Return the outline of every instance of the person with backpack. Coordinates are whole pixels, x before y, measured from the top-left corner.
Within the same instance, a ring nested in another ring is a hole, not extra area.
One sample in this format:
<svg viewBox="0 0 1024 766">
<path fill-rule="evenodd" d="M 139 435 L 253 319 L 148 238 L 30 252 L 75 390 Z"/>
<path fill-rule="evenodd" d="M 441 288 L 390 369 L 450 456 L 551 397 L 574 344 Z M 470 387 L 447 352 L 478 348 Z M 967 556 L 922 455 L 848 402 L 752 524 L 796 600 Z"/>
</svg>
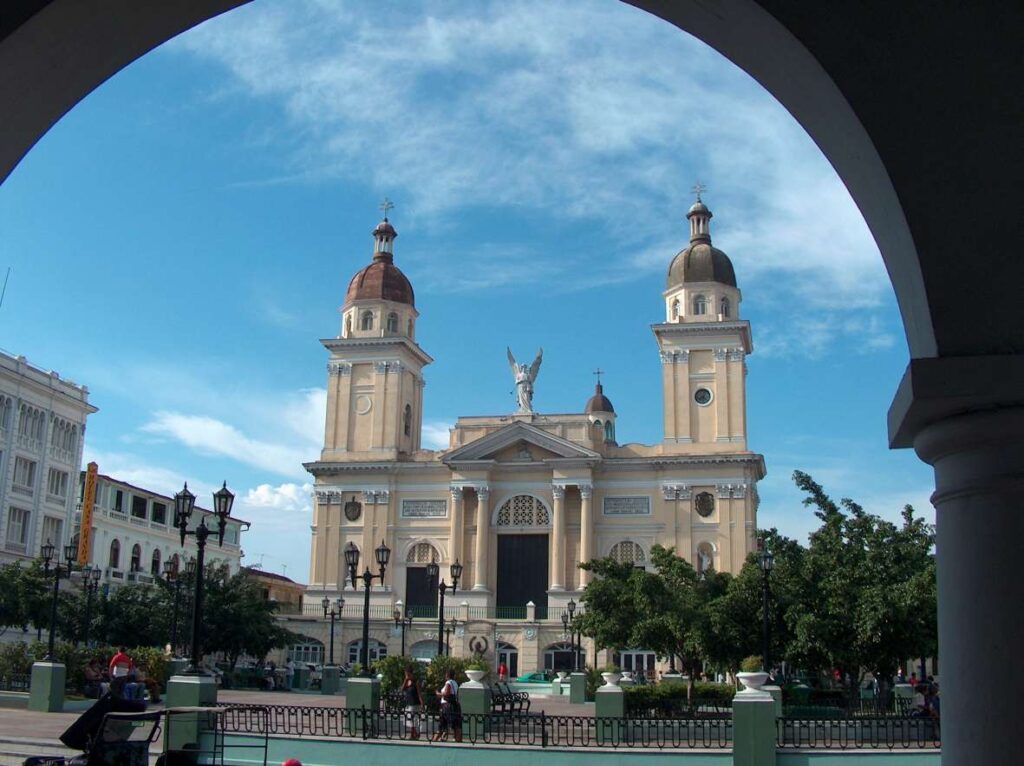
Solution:
<svg viewBox="0 0 1024 766">
<path fill-rule="evenodd" d="M 406 717 L 406 725 L 409 730 L 410 739 L 415 740 L 419 738 L 418 722 L 423 704 L 421 689 L 413 673 L 412 667 L 406 667 L 405 676 L 401 689 Z"/>
<path fill-rule="evenodd" d="M 454 672 L 449 668 L 445 674 L 445 681 L 441 689 L 436 692 L 440 700 L 441 711 L 438 730 L 434 737 L 434 741 L 447 740 L 449 731 L 453 733 L 456 742 L 462 742 L 462 721 L 461 710 L 458 699 L 458 684 L 454 679 Z"/>
</svg>

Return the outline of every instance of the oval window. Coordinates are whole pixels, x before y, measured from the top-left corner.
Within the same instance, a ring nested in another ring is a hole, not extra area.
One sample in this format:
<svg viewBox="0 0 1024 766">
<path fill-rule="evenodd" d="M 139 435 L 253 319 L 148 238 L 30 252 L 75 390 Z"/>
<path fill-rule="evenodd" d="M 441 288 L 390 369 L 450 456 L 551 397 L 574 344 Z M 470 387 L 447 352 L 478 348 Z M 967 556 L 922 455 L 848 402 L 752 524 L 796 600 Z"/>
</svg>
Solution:
<svg viewBox="0 0 1024 766">
<path fill-rule="evenodd" d="M 711 402 L 713 397 L 711 391 L 706 388 L 699 388 L 694 394 L 694 400 L 698 405 L 705 406 Z"/>
</svg>

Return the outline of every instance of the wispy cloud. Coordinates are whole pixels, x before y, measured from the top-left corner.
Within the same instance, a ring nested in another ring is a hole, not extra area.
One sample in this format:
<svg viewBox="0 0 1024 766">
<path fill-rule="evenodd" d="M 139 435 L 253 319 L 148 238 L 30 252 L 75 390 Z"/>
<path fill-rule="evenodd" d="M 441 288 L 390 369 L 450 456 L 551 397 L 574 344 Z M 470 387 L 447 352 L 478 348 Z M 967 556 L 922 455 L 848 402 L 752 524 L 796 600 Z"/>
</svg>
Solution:
<svg viewBox="0 0 1024 766">
<path fill-rule="evenodd" d="M 169 47 L 223 64 L 239 94 L 277 105 L 285 118 L 275 138 L 285 149 L 279 176 L 288 179 L 339 177 L 402 192 L 408 217 L 443 225 L 471 208 L 508 209 L 568 217 L 594 228 L 606 244 L 587 280 L 608 285 L 662 268 L 686 235 L 681 213 L 689 203 L 688 187 L 697 176 L 710 183 L 718 241 L 731 253 L 746 287 L 785 280 L 807 306 L 833 309 L 835 319 L 815 332 L 821 347 L 842 332 L 842 318 L 871 312 L 885 300 L 886 274 L 866 226 L 835 173 L 798 124 L 757 84 L 709 48 L 652 16 L 619 3 L 477 2 L 382 5 L 368 1 L 345 3 L 266 1 L 220 17 L 180 37 Z M 498 244 L 482 241 L 472 251 L 442 253 L 431 262 L 455 278 L 425 280 L 424 289 L 459 291 L 499 284 L 546 283 L 557 273 L 573 274 L 572 254 L 555 264 L 529 252 L 519 256 L 531 268 L 500 269 L 501 252 L 481 268 L 481 253 Z M 779 332 L 791 346 L 800 334 L 780 325 Z"/>
<path fill-rule="evenodd" d="M 452 424 L 442 421 L 428 421 L 423 423 L 422 430 L 422 443 L 424 447 L 428 449 L 441 450 L 448 449 L 450 442 L 450 435 L 449 430 Z"/>
</svg>

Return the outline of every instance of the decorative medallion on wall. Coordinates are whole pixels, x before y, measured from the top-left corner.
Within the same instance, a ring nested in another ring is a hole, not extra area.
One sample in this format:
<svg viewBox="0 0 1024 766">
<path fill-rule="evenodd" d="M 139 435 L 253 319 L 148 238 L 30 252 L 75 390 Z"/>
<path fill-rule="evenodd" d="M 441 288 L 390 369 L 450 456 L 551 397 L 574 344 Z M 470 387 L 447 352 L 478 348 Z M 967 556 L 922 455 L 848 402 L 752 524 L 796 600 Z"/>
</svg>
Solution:
<svg viewBox="0 0 1024 766">
<path fill-rule="evenodd" d="M 698 514 L 702 517 L 708 517 L 713 513 L 715 506 L 714 496 L 706 492 L 702 492 L 696 495 L 695 502 L 695 508 Z"/>
<path fill-rule="evenodd" d="M 353 499 L 347 502 L 344 507 L 344 511 L 346 519 L 351 522 L 355 522 L 361 517 L 362 507 L 361 503 Z"/>
<path fill-rule="evenodd" d="M 537 636 L 537 628 L 525 628 L 524 635 L 527 640 L 534 640 Z"/>
<path fill-rule="evenodd" d="M 697 404 L 701 406 L 707 406 L 712 400 L 713 396 L 711 391 L 706 388 L 698 388 L 694 394 L 694 399 Z"/>
<path fill-rule="evenodd" d="M 355 412 L 359 415 L 364 415 L 369 413 L 372 407 L 372 398 L 364 394 L 361 394 L 356 397 L 355 404 Z"/>
</svg>

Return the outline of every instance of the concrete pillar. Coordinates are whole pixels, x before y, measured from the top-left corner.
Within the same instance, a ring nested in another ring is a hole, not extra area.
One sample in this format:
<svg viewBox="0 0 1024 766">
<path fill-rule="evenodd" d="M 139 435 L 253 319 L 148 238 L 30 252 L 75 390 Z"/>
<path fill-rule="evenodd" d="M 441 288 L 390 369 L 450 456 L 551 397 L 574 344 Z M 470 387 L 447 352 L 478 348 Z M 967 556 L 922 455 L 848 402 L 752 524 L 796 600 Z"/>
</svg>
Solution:
<svg viewBox="0 0 1024 766">
<path fill-rule="evenodd" d="M 470 680 L 460 686 L 458 697 L 463 715 L 463 737 L 471 741 L 477 741 L 481 740 L 486 730 L 487 720 L 491 711 L 492 694 L 490 688 L 478 680 Z"/>
<path fill-rule="evenodd" d="M 464 555 L 462 550 L 463 546 L 464 521 L 463 516 L 463 487 L 450 487 L 449 516 L 450 523 L 449 538 L 449 559 L 453 562 L 457 560 L 464 561 Z"/>
<path fill-rule="evenodd" d="M 1019 762 L 1020 752 L 1014 744 L 1020 682 L 1020 647 L 1024 645 L 1024 623 L 1018 611 L 1024 600 L 1024 578 L 1020 573 L 1024 518 L 1024 407 L 989 410 L 949 418 L 921 428 L 912 442 L 919 457 L 934 467 L 936 490 L 931 499 L 936 509 L 937 531 L 939 616 L 939 649 L 943 706 L 943 762 L 949 764 L 984 764 L 994 766 Z"/>
<path fill-rule="evenodd" d="M 347 728 L 350 735 L 362 734 L 364 724 L 369 727 L 371 732 L 376 728 L 376 722 L 379 711 L 380 699 L 380 681 L 376 678 L 357 677 L 348 679 L 346 694 L 346 705 L 348 712 Z"/>
<path fill-rule="evenodd" d="M 618 684 L 617 674 L 612 674 L 608 680 L 616 683 L 607 682 L 596 690 L 595 697 L 595 718 L 596 736 L 599 743 L 612 743 L 621 742 L 623 735 L 623 721 L 625 714 L 625 702 L 624 691 Z"/>
<path fill-rule="evenodd" d="M 733 766 L 773 766 L 776 762 L 776 713 L 775 702 L 771 694 L 764 690 L 745 689 L 735 695 L 733 702 Z"/>
<path fill-rule="evenodd" d="M 322 670 L 321 683 L 321 693 L 327 695 L 333 695 L 337 693 L 340 686 L 340 668 L 337 666 L 324 666 Z"/>
<path fill-rule="evenodd" d="M 40 712 L 63 712 L 65 687 L 66 683 L 66 668 L 63 663 L 46 661 L 34 662 L 31 671 L 29 703 L 29 710 Z"/>
<path fill-rule="evenodd" d="M 572 672 L 569 677 L 570 703 L 575 704 L 584 704 L 586 701 L 586 674 L 581 672 Z"/>
<path fill-rule="evenodd" d="M 549 589 L 555 591 L 564 590 L 565 530 L 565 511 L 564 504 L 565 487 L 556 485 L 552 487 L 553 500 L 552 517 L 551 554 L 550 558 L 551 566 L 549 581 Z"/>
<path fill-rule="evenodd" d="M 211 707 L 217 704 L 217 690 L 214 678 L 209 675 L 177 675 L 170 678 L 167 685 L 166 708 L 181 707 Z M 168 751 L 180 751 L 198 746 L 203 735 L 210 730 L 211 723 L 201 714 L 187 715 L 183 714 L 173 718 L 165 730 L 165 746 Z"/>
<path fill-rule="evenodd" d="M 299 665 L 294 668 L 290 690 L 307 690 L 309 687 L 310 673 L 307 665 Z"/>
<path fill-rule="evenodd" d="M 579 557 L 580 563 L 590 561 L 593 556 L 593 518 L 592 501 L 593 487 L 589 484 L 580 484 L 579 488 L 581 496 L 581 520 Z M 584 570 L 578 570 L 579 586 L 581 590 L 590 582 L 591 572 Z"/>
<path fill-rule="evenodd" d="M 475 544 L 474 591 L 488 591 L 487 582 L 488 563 L 487 556 L 489 537 L 489 487 L 477 487 L 476 538 Z"/>
</svg>

